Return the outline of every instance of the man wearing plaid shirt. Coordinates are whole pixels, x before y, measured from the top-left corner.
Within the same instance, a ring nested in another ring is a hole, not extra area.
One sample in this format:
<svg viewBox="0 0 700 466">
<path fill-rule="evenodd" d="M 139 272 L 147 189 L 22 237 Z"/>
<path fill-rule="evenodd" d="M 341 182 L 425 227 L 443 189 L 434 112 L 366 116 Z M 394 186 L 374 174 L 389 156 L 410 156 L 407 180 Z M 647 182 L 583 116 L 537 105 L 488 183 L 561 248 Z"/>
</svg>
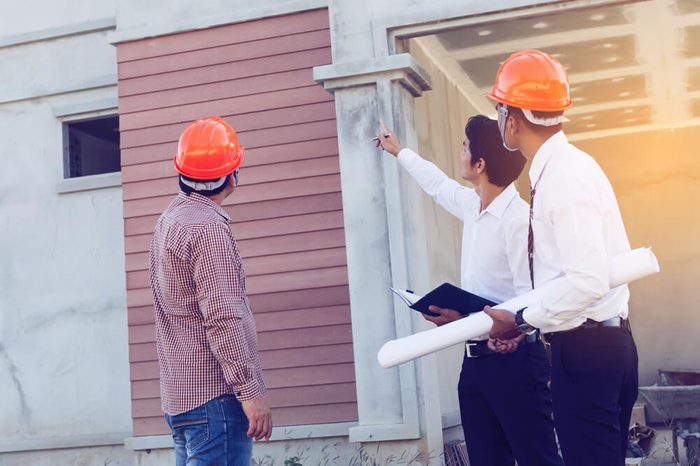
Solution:
<svg viewBox="0 0 700 466">
<path fill-rule="evenodd" d="M 238 171 L 243 159 L 243 149 L 238 143 L 234 130 L 223 119 L 213 117 L 195 121 L 181 135 L 175 160 L 181 191 L 160 217 L 156 225 L 150 251 L 150 276 L 155 309 L 156 339 L 159 362 L 162 406 L 174 440 L 177 466 L 231 465 L 250 466 L 253 439 L 270 439 L 272 421 L 257 348 L 256 327 L 245 291 L 245 275 L 239 251 L 229 226 L 230 218 L 220 205 L 234 190 L 238 181 Z"/>
</svg>

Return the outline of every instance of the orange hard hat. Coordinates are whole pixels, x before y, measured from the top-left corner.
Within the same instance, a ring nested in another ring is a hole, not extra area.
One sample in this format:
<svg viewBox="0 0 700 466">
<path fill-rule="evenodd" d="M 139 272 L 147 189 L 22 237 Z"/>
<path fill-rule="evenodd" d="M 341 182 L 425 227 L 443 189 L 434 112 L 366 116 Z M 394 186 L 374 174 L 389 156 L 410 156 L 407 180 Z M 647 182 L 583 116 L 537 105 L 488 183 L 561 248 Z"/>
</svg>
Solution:
<svg viewBox="0 0 700 466">
<path fill-rule="evenodd" d="M 568 77 L 564 68 L 555 58 L 543 52 L 536 50 L 525 50 L 513 54 L 502 64 L 497 73 L 494 85 L 491 93 L 485 95 L 496 101 L 506 105 L 529 110 L 548 112 L 557 112 L 570 108 L 573 104 L 569 94 L 569 84 Z"/>
<path fill-rule="evenodd" d="M 189 125 L 182 133 L 179 139 L 178 150 L 174 158 L 174 163 L 177 171 L 181 174 L 190 178 L 201 180 L 216 179 L 231 174 L 242 164 L 244 156 L 244 149 L 238 142 L 237 136 L 234 130 L 228 123 L 218 116 L 212 116 L 195 121 Z"/>
</svg>

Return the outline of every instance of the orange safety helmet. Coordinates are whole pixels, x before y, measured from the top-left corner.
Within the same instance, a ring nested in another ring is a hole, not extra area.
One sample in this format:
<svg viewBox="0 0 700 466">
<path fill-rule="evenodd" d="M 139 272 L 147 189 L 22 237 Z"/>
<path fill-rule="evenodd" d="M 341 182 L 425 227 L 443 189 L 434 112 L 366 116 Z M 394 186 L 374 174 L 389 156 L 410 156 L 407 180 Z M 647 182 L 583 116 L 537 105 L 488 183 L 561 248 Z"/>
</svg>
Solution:
<svg viewBox="0 0 700 466">
<path fill-rule="evenodd" d="M 241 166 L 244 158 L 244 149 L 238 142 L 237 136 L 234 130 L 228 123 L 218 116 L 213 116 L 198 120 L 189 125 L 182 133 L 179 139 L 178 150 L 174 158 L 175 169 L 181 174 L 187 177 L 199 180 L 205 180 L 221 178 L 232 173 Z"/>
<path fill-rule="evenodd" d="M 523 109 L 546 112 L 557 112 L 570 108 L 573 104 L 569 94 L 569 84 L 568 77 L 564 68 L 555 58 L 543 52 L 536 50 L 525 50 L 513 54 L 502 64 L 497 73 L 494 85 L 491 93 L 485 95 L 496 101 L 506 105 Z"/>
</svg>

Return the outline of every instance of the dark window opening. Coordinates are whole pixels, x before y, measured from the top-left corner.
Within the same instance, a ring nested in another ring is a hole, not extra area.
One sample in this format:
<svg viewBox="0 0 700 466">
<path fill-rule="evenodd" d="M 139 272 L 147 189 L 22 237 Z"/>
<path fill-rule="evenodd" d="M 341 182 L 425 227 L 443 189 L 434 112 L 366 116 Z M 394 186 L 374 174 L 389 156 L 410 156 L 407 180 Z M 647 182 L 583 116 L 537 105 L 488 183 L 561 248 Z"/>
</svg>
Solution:
<svg viewBox="0 0 700 466">
<path fill-rule="evenodd" d="M 85 120 L 64 123 L 64 178 L 71 178 L 115 172 L 120 172 L 120 141 L 118 116 L 108 116 Z"/>
</svg>

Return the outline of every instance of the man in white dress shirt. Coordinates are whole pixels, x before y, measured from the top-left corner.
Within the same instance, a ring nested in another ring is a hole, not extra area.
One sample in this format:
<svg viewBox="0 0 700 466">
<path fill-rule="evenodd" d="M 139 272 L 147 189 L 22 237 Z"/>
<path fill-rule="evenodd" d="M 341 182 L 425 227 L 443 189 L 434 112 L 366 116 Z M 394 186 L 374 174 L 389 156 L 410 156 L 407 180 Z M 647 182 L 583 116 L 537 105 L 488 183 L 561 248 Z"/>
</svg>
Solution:
<svg viewBox="0 0 700 466">
<path fill-rule="evenodd" d="M 496 121 L 481 115 L 468 119 L 461 155 L 461 176 L 475 187 L 470 189 L 451 179 L 436 166 L 409 149 L 402 149 L 400 143 L 386 128 L 378 137 L 378 145 L 397 158 L 401 165 L 436 202 L 463 222 L 461 269 L 461 284 L 463 288 L 495 302 L 501 302 L 531 290 L 526 252 L 528 217 L 528 206 L 519 196 L 513 184 L 523 168 L 525 160 L 520 153 L 506 151 L 501 143 Z M 512 342 L 509 354 L 501 355 L 490 350 L 486 339 L 467 342 L 458 389 L 463 429 L 472 466 L 513 466 L 516 459 L 519 466 L 563 466 L 557 450 L 551 413 L 551 395 L 548 387 L 549 367 L 545 349 L 535 333 Z M 439 317 L 423 316 L 429 321 L 441 325 L 463 317 L 457 311 L 430 306 Z"/>
<path fill-rule="evenodd" d="M 520 310 L 515 314 L 495 309 L 487 310 L 494 320 L 491 336 L 507 338 L 514 328 L 526 333 L 533 328 L 541 329 L 552 345 L 552 393 L 555 424 L 566 466 L 624 466 L 631 411 L 637 395 L 637 352 L 627 319 L 629 294 L 627 285 L 609 290 L 609 262 L 611 257 L 631 249 L 610 182 L 594 159 L 569 143 L 562 129 L 563 111 L 571 107 L 568 78 L 562 65 L 554 58 L 540 51 L 527 50 L 512 55 L 499 69 L 490 98 L 496 101 L 499 115 L 499 128 L 504 146 L 511 150 L 520 150 L 532 163 L 529 171 L 531 186 L 531 231 L 529 235 L 530 271 L 534 287 L 554 280 L 559 285 L 544 298 L 540 305 Z"/>
</svg>

